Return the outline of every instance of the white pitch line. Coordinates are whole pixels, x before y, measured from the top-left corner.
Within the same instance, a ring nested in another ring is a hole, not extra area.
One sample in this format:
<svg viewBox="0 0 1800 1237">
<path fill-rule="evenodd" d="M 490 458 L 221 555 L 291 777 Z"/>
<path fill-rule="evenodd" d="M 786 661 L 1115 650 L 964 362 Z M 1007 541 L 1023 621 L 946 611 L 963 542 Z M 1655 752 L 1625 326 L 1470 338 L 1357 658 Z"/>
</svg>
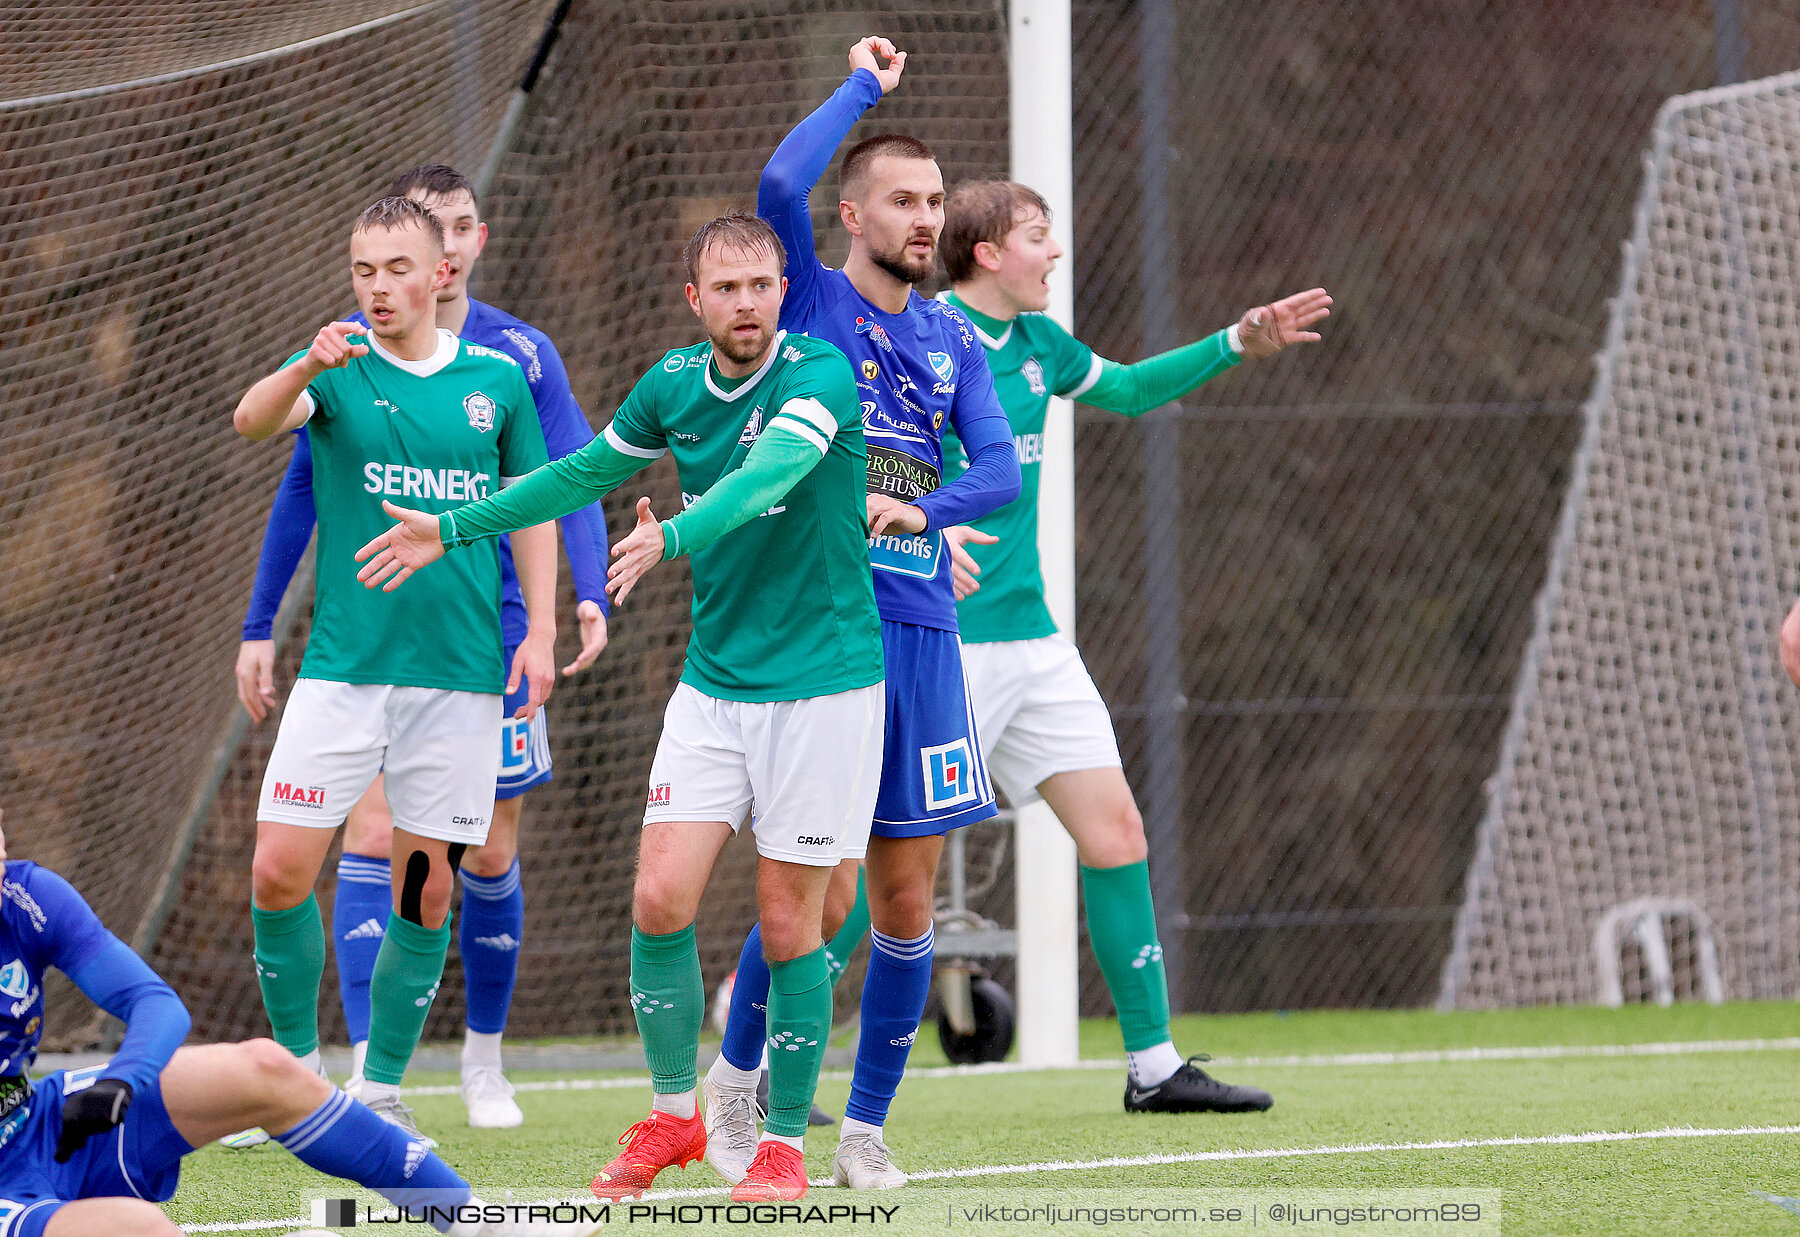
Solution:
<svg viewBox="0 0 1800 1237">
<path fill-rule="evenodd" d="M 1800 1134 L 1800 1125 L 1719 1128 L 1669 1127 L 1647 1131 L 1598 1131 L 1533 1136 L 1353 1144 L 1318 1147 L 1254 1148 L 995 1165 L 913 1172 L 908 1175 L 912 1181 L 941 1180 L 1213 1162 L 1300 1158 L 1397 1152 L 1421 1152 L 1538 1146 L 1561 1146 L 1659 1140 Z M 293 1219 L 202 1224 L 183 1227 L 186 1233 L 240 1232 L 301 1225 L 310 1222 L 303 1217 Z M 652 1191 L 645 1201 L 723 1195 L 729 1187 Z M 813 1186 L 830 1186 L 831 1177 L 812 1179 Z"/>
<path fill-rule="evenodd" d="M 1208 1064 L 1222 1068 L 1346 1067 L 1576 1058 L 1609 1058 L 1800 1050 L 1800 1037 L 1660 1042 L 1629 1044 L 1531 1046 L 1260 1057 L 1215 1057 Z M 650 1086 L 647 1075 L 601 1079 L 563 1079 L 517 1082 L 514 1089 L 524 1092 L 580 1091 L 643 1088 Z M 907 1078 L 947 1078 L 1046 1072 L 1055 1070 L 1012 1062 L 908 1069 Z M 1074 1071 L 1117 1071 L 1126 1068 L 1123 1059 L 1088 1059 L 1060 1069 Z M 409 1096 L 444 1096 L 460 1094 L 457 1085 L 404 1087 L 401 1094 Z M 821 1073 L 820 1080 L 841 1081 L 852 1078 L 849 1070 L 830 1070 Z"/>
</svg>

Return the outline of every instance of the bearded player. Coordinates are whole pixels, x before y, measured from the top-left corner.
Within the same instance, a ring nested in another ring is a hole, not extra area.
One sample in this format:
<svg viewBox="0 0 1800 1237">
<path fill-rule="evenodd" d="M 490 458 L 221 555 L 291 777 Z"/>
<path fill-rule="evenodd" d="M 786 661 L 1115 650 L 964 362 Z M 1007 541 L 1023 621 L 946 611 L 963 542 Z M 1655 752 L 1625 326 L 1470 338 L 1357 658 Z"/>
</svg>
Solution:
<svg viewBox="0 0 1800 1237">
<path fill-rule="evenodd" d="M 466 1031 L 461 1057 L 461 1089 L 470 1125 L 482 1129 L 520 1126 L 524 1118 L 502 1069 L 501 1041 L 509 1016 L 524 939 L 525 901 L 518 846 L 523 796 L 553 777 L 546 709 L 527 720 L 504 719 L 493 817 L 486 843 L 465 853 L 459 874 L 464 896 L 457 928 L 466 989 Z M 412 168 L 397 177 L 388 193 L 424 204 L 442 223 L 450 278 L 437 292 L 436 325 L 471 343 L 504 352 L 518 362 L 527 380 L 550 458 L 559 458 L 589 443 L 594 436 L 572 392 L 564 364 L 553 342 L 538 329 L 469 295 L 468 284 L 488 238 L 474 184 L 451 167 L 434 164 Z M 352 1076 L 345 1088 L 359 1094 L 367 1046 L 373 966 L 384 934 L 390 886 L 391 822 L 380 777 L 346 818 L 343 851 L 337 866 L 331 928 L 342 1005 L 353 1052 Z M 273 705 L 274 617 L 313 531 L 315 520 L 310 439 L 303 428 L 294 434 L 294 452 L 271 507 L 236 668 L 239 697 L 253 720 L 260 722 Z M 607 643 L 604 514 L 596 504 L 573 512 L 560 522 L 575 587 L 582 648 L 564 676 L 590 666 Z M 529 627 L 508 537 L 499 539 L 504 657 L 510 663 Z M 524 702 L 523 687 L 505 701 L 509 712 Z M 267 1140 L 250 1131 L 234 1147 Z"/>
<path fill-rule="evenodd" d="M 831 988 L 820 929 L 827 886 L 844 853 L 865 849 L 881 769 L 884 702 L 882 642 L 865 532 L 867 462 L 856 386 L 843 354 L 829 343 L 776 330 L 784 289 L 782 244 L 766 222 L 750 215 L 726 215 L 700 228 L 686 248 L 687 299 L 708 333 L 706 343 L 670 352 L 639 380 L 600 439 L 488 500 L 437 516 L 390 506 L 402 523 L 364 547 L 362 579 L 392 589 L 444 552 L 590 503 L 663 454 L 672 454 L 688 509 L 659 524 L 642 498 L 635 530 L 615 547 L 609 587 L 619 601 L 653 565 L 686 553 L 693 571 L 693 627 L 682 677 L 669 704 L 652 769 L 633 900 L 631 1000 L 655 1091 L 651 1113 L 619 1139 L 625 1148 L 593 1181 L 594 1194 L 611 1200 L 641 1195 L 664 1168 L 685 1166 L 706 1154 L 707 1132 L 697 1111 L 697 1051 L 706 1006 L 693 925 L 716 857 L 748 815 L 758 850 L 757 893 L 768 959 L 767 1032 L 772 1051 L 767 1132 L 735 1182 L 735 1201 L 795 1199 L 807 1192 L 802 1143 L 831 1020 Z"/>
<path fill-rule="evenodd" d="M 386 525 L 380 504 L 388 495 L 445 507 L 476 498 L 545 462 L 543 438 L 529 385 L 514 358 L 435 326 L 436 296 L 449 274 L 438 216 L 410 197 L 387 197 L 362 212 L 351 235 L 351 281 L 367 324 L 327 324 L 308 348 L 246 392 L 233 417 L 237 430 L 255 442 L 306 424 L 313 453 L 320 539 L 313 626 L 302 666 L 270 757 L 260 800 L 252 881 L 257 970 L 274 1038 L 318 1069 L 318 996 L 324 961 L 323 927 L 312 889 L 339 824 L 380 773 L 393 822 L 390 900 L 372 976 L 370 1026 L 362 1097 L 375 1111 L 416 1131 L 397 1091 L 441 978 L 450 932 L 450 900 L 455 873 L 467 849 L 485 844 L 494 800 L 504 696 L 530 685 L 514 716 L 528 721 L 549 694 L 554 671 L 555 528 L 523 530 L 512 542 L 530 627 L 509 668 L 502 655 L 499 554 L 488 545 L 404 599 L 371 595 L 354 579 L 353 550 Z"/>
</svg>

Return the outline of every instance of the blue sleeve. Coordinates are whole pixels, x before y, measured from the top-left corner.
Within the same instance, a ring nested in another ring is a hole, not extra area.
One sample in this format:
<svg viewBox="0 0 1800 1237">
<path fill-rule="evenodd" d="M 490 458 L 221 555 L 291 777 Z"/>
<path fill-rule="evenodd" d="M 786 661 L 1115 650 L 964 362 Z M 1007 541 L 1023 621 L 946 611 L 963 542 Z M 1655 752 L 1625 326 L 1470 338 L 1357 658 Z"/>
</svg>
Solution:
<svg viewBox="0 0 1800 1237">
<path fill-rule="evenodd" d="M 274 498 L 261 549 L 253 589 L 243 626 L 243 641 L 272 639 L 273 621 L 314 530 L 316 511 L 312 488 L 312 459 L 308 434 L 303 427 L 294 434 L 294 452 Z"/>
<path fill-rule="evenodd" d="M 550 461 L 555 461 L 582 449 L 595 437 L 572 392 L 564 364 L 550 339 L 540 335 L 537 339 L 537 358 L 541 371 L 538 380 L 530 384 Z M 610 614 L 610 600 L 606 592 L 608 541 L 604 507 L 596 501 L 561 518 L 564 545 L 579 601 L 595 600 L 603 614 Z"/>
<path fill-rule="evenodd" d="M 105 928 L 86 901 L 64 878 L 40 867 L 31 875 L 30 892 L 44 912 L 51 934 L 49 961 L 66 974 L 91 1001 L 126 1024 L 126 1035 L 101 1076 L 126 1080 L 139 1095 L 160 1073 L 190 1032 L 191 1018 L 178 996 L 137 954 Z"/>
<path fill-rule="evenodd" d="M 913 504 L 925 512 L 930 530 L 973 521 L 1014 500 L 1021 492 L 1022 476 L 1009 420 L 998 400 L 983 348 L 964 348 L 950 414 L 951 424 L 969 462 L 966 470 L 952 482 L 916 500 Z"/>
<path fill-rule="evenodd" d="M 786 271 L 789 283 L 781 318 L 786 323 L 804 320 L 818 294 L 823 267 L 817 257 L 808 201 L 811 191 L 828 168 L 837 149 L 861 115 L 883 97 L 879 80 L 867 69 L 857 69 L 830 98 L 803 121 L 780 143 L 764 170 L 759 183 L 757 213 L 772 225 L 787 252 Z"/>
</svg>

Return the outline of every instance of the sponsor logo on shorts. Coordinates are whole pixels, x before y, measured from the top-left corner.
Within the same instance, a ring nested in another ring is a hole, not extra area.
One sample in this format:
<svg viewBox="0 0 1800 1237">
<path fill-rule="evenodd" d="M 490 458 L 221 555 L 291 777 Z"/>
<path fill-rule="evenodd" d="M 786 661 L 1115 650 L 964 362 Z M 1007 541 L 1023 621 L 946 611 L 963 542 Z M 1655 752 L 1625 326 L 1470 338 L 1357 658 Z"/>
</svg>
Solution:
<svg viewBox="0 0 1800 1237">
<path fill-rule="evenodd" d="M 798 844 L 813 846 L 829 846 L 835 844 L 837 839 L 829 836 L 801 835 L 797 839 Z"/>
<path fill-rule="evenodd" d="M 279 781 L 273 784 L 272 799 L 276 804 L 292 807 L 303 807 L 315 810 L 324 810 L 326 791 L 324 786 L 301 786 Z"/>
<path fill-rule="evenodd" d="M 967 738 L 942 745 L 922 748 L 920 756 L 928 810 L 936 811 L 976 800 L 978 796 L 973 775 L 973 763 Z"/>
<path fill-rule="evenodd" d="M 454 816 L 449 819 L 451 824 L 464 827 L 478 828 L 485 828 L 488 823 L 487 819 L 467 816 Z"/>
<path fill-rule="evenodd" d="M 503 771 L 517 771 L 530 763 L 530 743 L 532 722 L 507 717 L 502 725 L 501 767 Z"/>
<path fill-rule="evenodd" d="M 650 787 L 647 798 L 647 807 L 669 806 L 671 800 L 671 784 L 663 783 Z"/>
</svg>

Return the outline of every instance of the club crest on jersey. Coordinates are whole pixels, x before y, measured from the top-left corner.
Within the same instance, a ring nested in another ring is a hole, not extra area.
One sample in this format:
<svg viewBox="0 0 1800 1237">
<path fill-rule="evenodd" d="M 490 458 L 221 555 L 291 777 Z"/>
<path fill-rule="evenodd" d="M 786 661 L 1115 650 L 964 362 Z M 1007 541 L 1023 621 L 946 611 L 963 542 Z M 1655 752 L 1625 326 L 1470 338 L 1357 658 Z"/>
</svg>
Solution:
<svg viewBox="0 0 1800 1237">
<path fill-rule="evenodd" d="M 0 969 L 0 992 L 14 999 L 23 997 L 31 988 L 29 972 L 20 959 L 14 959 Z"/>
<path fill-rule="evenodd" d="M 876 378 L 879 372 L 879 368 L 876 362 L 871 359 L 863 361 L 861 366 L 863 375 L 865 379 L 872 380 Z"/>
<path fill-rule="evenodd" d="M 492 429 L 495 423 L 496 404 L 491 398 L 478 391 L 467 395 L 463 402 L 471 427 L 484 433 Z"/>
<path fill-rule="evenodd" d="M 1035 357 L 1028 357 L 1021 367 L 1021 372 L 1026 379 L 1031 393 L 1036 396 L 1044 396 L 1047 392 L 1047 385 L 1045 380 L 1043 367 Z"/>
<path fill-rule="evenodd" d="M 855 327 L 855 334 L 867 334 L 873 342 L 884 351 L 892 352 L 894 347 L 890 337 L 884 327 L 870 319 L 860 315 L 856 318 Z"/>
<path fill-rule="evenodd" d="M 927 359 L 933 371 L 942 382 L 949 382 L 954 374 L 954 366 L 951 357 L 945 352 L 927 352 Z"/>
<path fill-rule="evenodd" d="M 738 441 L 738 445 L 750 445 L 754 443 L 759 435 L 763 425 L 764 407 L 758 406 L 753 412 Z"/>
<path fill-rule="evenodd" d="M 978 797 L 969 745 L 966 738 L 942 745 L 920 749 L 921 762 L 928 809 L 935 811 L 962 803 L 975 801 Z"/>
</svg>

